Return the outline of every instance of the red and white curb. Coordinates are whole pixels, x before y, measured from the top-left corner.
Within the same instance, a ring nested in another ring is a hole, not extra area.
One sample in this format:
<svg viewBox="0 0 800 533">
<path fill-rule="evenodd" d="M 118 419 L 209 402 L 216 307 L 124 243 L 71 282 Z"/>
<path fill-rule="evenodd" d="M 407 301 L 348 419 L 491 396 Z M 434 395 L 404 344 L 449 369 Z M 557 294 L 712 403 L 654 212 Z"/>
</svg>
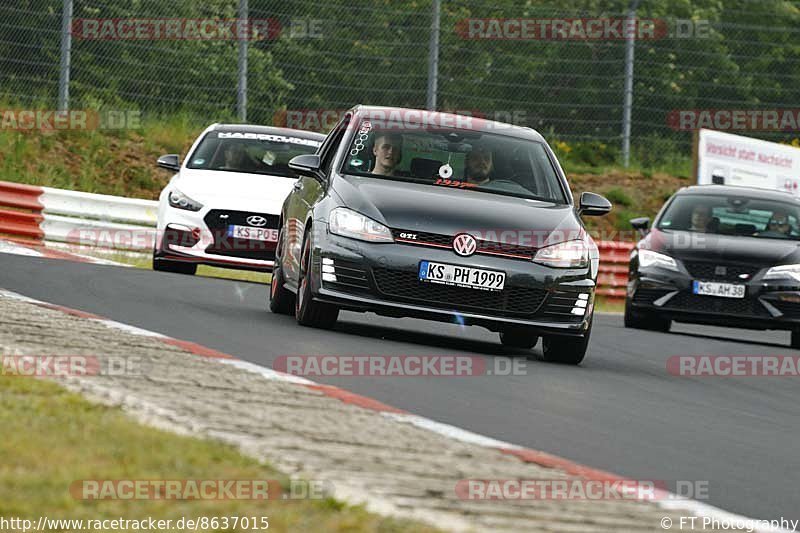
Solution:
<svg viewBox="0 0 800 533">
<path fill-rule="evenodd" d="M 190 353 L 257 374 L 268 380 L 280 381 L 310 388 L 340 401 L 377 412 L 396 422 L 410 424 L 460 442 L 494 449 L 528 463 L 533 463 L 542 467 L 556 469 L 570 475 L 591 481 L 612 482 L 632 482 L 627 478 L 593 468 L 547 453 L 523 447 L 419 416 L 385 404 L 379 401 L 334 386 L 319 384 L 305 378 L 277 371 L 239 359 L 228 354 L 191 342 L 172 338 L 162 334 L 115 321 L 90 313 L 38 300 L 0 288 L 1 296 L 98 322 L 110 328 L 133 334 L 158 339 L 169 345 L 179 347 Z M 643 499 L 642 501 L 654 504 L 665 510 L 683 512 L 688 516 L 707 518 L 721 522 L 743 522 L 754 523 L 758 520 L 735 514 L 695 500 L 686 499 L 656 488 L 654 499 Z M 758 526 L 754 526 L 752 532 L 790 533 L 786 529 Z"/>
</svg>

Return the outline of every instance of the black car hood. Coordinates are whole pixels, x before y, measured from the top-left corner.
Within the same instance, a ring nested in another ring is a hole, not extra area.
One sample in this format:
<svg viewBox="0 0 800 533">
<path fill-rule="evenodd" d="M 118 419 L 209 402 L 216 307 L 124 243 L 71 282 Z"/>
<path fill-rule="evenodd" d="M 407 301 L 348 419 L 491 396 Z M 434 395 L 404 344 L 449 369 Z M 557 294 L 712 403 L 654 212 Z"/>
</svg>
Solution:
<svg viewBox="0 0 800 533">
<path fill-rule="evenodd" d="M 492 232 L 505 242 L 520 242 L 533 239 L 531 245 L 538 248 L 543 245 L 579 238 L 583 230 L 572 206 L 490 193 L 377 178 L 349 176 L 336 176 L 333 187 L 346 206 L 372 218 L 394 229 L 452 235 L 462 232 L 491 236 L 486 239 L 491 241 Z M 521 232 L 500 238 L 503 231 Z"/>
<path fill-rule="evenodd" d="M 655 229 L 642 241 L 642 247 L 663 253 L 682 260 L 721 261 L 747 263 L 765 266 L 772 264 L 780 264 L 800 262 L 800 241 L 696 233 L 683 231 L 663 231 Z"/>
</svg>

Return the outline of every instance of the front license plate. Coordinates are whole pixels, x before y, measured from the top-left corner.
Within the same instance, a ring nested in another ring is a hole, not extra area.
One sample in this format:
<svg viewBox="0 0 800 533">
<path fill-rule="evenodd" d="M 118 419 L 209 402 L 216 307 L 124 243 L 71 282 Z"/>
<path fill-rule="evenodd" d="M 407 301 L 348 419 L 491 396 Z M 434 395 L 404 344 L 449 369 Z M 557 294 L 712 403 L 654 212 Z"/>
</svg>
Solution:
<svg viewBox="0 0 800 533">
<path fill-rule="evenodd" d="M 258 228 L 246 226 L 234 225 L 229 225 L 227 233 L 229 237 L 262 241 L 269 242 L 277 242 L 278 236 L 278 229 Z"/>
<path fill-rule="evenodd" d="M 731 298 L 745 298 L 746 286 L 733 284 L 713 282 L 695 281 L 693 283 L 693 290 L 694 294 Z"/>
<path fill-rule="evenodd" d="M 419 281 L 484 290 L 499 291 L 504 288 L 505 276 L 504 272 L 426 261 L 421 261 L 419 265 Z"/>
</svg>

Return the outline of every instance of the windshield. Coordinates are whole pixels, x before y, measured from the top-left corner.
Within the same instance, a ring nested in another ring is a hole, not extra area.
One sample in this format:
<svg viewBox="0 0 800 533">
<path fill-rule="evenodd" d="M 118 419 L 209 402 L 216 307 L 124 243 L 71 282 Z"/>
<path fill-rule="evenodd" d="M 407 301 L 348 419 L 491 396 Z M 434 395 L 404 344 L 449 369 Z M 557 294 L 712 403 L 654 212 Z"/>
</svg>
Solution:
<svg viewBox="0 0 800 533">
<path fill-rule="evenodd" d="M 380 128 L 368 119 L 360 123 L 342 167 L 342 173 L 386 179 L 423 183 L 435 186 L 474 190 L 564 204 L 567 200 L 555 170 L 542 143 L 487 132 L 450 128 L 438 128 L 434 130 L 404 129 L 400 124 L 384 123 Z"/>
<path fill-rule="evenodd" d="M 199 169 L 262 174 L 295 178 L 297 174 L 289 169 L 288 162 L 297 155 L 314 153 L 321 142 L 314 140 L 281 135 L 254 133 L 224 132 L 208 132 L 188 161 L 187 167 L 191 169 Z"/>
<path fill-rule="evenodd" d="M 658 228 L 668 230 L 678 230 L 725 235 L 800 240 L 799 216 L 798 205 L 793 203 L 736 196 L 732 197 L 705 195 L 682 195 L 675 198 L 659 221 Z"/>
</svg>

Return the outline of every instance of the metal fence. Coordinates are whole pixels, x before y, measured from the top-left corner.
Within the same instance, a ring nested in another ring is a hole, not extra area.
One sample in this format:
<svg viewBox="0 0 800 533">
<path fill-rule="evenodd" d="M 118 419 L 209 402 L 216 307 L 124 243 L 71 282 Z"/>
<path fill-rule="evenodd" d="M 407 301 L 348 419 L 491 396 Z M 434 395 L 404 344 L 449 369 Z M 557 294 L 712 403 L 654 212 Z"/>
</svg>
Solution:
<svg viewBox="0 0 800 533">
<path fill-rule="evenodd" d="M 361 103 L 469 112 L 532 127 L 569 144 L 585 141 L 588 148 L 623 160 L 626 134 L 630 134 L 633 156 L 642 161 L 688 147 L 696 120 L 683 122 L 679 110 L 791 110 L 800 96 L 800 4 L 783 0 L 569 0 L 562 1 L 394 0 L 205 0 L 141 0 L 134 3 L 109 0 L 2 0 L 0 7 L 0 100 L 5 105 L 86 108 L 134 108 L 151 115 L 187 113 L 202 121 L 246 119 L 251 122 L 323 129 L 339 110 Z M 781 123 L 755 135 L 791 141 L 799 126 Z M 226 34 L 225 22 L 246 20 L 250 23 Z M 624 33 L 626 17 L 639 17 L 635 31 Z"/>
</svg>

